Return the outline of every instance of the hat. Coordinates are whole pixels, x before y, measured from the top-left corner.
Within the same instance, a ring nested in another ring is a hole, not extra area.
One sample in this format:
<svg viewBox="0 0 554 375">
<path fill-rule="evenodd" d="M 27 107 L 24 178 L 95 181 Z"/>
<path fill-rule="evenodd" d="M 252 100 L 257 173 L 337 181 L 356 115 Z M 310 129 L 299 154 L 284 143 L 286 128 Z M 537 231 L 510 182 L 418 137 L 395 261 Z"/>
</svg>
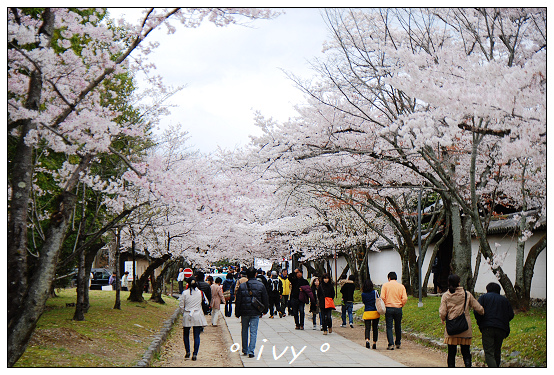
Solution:
<svg viewBox="0 0 554 375">
<path fill-rule="evenodd" d="M 277 270 L 276 272 L 275 270 L 271 272 L 272 276 L 275 275 L 277 275 Z"/>
</svg>

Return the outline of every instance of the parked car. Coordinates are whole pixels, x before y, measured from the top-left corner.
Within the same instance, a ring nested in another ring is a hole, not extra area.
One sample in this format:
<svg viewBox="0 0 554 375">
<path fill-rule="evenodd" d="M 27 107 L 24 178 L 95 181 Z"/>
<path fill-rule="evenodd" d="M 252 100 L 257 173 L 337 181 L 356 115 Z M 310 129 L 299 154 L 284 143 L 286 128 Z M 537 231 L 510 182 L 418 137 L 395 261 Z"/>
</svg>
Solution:
<svg viewBox="0 0 554 375">
<path fill-rule="evenodd" d="M 109 279 L 112 273 L 108 270 L 103 268 L 92 268 L 91 271 L 93 277 L 91 280 L 90 286 L 90 290 L 101 290 L 102 286 L 106 286 L 109 285 Z"/>
</svg>

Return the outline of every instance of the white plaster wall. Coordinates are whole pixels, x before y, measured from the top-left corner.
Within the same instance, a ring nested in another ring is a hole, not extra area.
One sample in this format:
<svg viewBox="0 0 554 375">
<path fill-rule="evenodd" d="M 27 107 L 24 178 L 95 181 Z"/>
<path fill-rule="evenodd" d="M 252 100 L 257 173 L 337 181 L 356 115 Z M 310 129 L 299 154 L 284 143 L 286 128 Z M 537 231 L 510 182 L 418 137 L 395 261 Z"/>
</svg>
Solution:
<svg viewBox="0 0 554 375">
<path fill-rule="evenodd" d="M 489 241 L 491 248 L 498 254 L 506 253 L 506 257 L 502 265 L 503 270 L 514 284 L 515 283 L 516 269 L 515 271 L 516 251 L 516 239 L 512 238 L 512 234 L 505 234 L 501 235 L 493 235 L 489 236 Z M 546 249 L 541 252 L 537 259 L 534 270 L 530 294 L 532 298 L 546 298 L 546 272 L 547 268 L 546 259 Z M 486 285 L 491 282 L 498 282 L 491 270 L 487 262 L 482 259 L 480 267 L 479 274 L 475 288 L 476 292 L 486 292 Z M 526 242 L 525 251 L 525 260 L 530 249 L 540 238 L 545 233 L 539 233 L 534 235 Z M 474 267 L 479 244 L 477 240 L 473 238 L 472 243 L 473 254 L 472 267 Z M 500 246 L 495 248 L 495 244 L 500 244 Z"/>
<path fill-rule="evenodd" d="M 368 256 L 368 264 L 372 282 L 376 285 L 382 285 L 388 281 L 387 277 L 388 273 L 392 271 L 396 272 L 398 280 L 401 280 L 402 276 L 402 265 L 400 255 L 394 249 L 388 249 L 378 252 L 371 252 Z"/>
<path fill-rule="evenodd" d="M 514 284 L 515 282 L 516 240 L 512 234 L 502 234 L 498 235 L 489 235 L 488 239 L 491 247 L 496 253 L 500 254 L 507 253 L 501 268 Z M 546 249 L 541 252 L 537 260 L 535 266 L 531 289 L 531 298 L 546 298 L 546 271 L 547 267 L 546 260 Z M 498 282 L 497 278 L 493 274 L 487 262 L 482 257 L 475 289 L 476 292 L 482 293 L 486 293 L 486 285 L 491 282 Z M 530 248 L 539 240 L 543 233 L 536 233 L 526 242 L 525 253 L 526 258 Z M 422 266 L 422 274 L 425 275 L 429 265 L 429 261 L 433 251 L 433 244 L 429 247 Z M 474 271 L 476 258 L 479 247 L 479 243 L 477 239 L 472 239 L 472 269 Z M 428 287 L 433 287 L 432 278 L 431 273 L 428 282 Z M 501 245 L 495 248 L 495 244 Z M 396 254 L 399 263 L 399 255 Z"/>
</svg>

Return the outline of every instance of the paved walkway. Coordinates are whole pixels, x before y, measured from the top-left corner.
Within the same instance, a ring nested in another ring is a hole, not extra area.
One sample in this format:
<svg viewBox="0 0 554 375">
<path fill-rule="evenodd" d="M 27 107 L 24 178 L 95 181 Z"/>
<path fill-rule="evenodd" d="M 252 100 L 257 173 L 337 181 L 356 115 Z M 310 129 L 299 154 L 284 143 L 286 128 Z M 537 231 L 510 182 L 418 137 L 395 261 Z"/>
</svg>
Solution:
<svg viewBox="0 0 554 375">
<path fill-rule="evenodd" d="M 276 317 L 270 320 L 267 314 L 260 319 L 254 359 L 239 355 L 245 367 L 405 367 L 401 364 L 371 349 L 368 349 L 345 338 L 336 333 L 325 335 L 319 330 L 312 330 L 311 313 L 306 313 L 305 330 L 295 330 L 294 318 L 290 315 L 283 318 Z M 240 318 L 233 317 L 224 317 L 234 343 L 230 350 L 241 352 L 241 329 Z"/>
</svg>

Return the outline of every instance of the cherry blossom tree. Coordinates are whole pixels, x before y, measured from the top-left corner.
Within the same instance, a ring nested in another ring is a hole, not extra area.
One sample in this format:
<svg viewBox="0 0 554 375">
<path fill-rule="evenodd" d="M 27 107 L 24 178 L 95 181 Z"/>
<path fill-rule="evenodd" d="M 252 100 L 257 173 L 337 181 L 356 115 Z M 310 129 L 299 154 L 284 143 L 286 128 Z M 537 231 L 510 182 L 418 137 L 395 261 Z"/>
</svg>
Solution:
<svg viewBox="0 0 554 375">
<path fill-rule="evenodd" d="M 533 186 L 540 189 L 531 195 L 541 200 L 545 157 L 545 49 L 545 9 L 376 9 L 367 11 L 327 11 L 327 20 L 334 37 L 327 45 L 328 59 L 314 63 L 318 78 L 310 82 L 291 76 L 314 102 L 321 104 L 316 110 L 325 115 L 323 121 L 305 120 L 294 133 L 293 129 L 286 135 L 299 141 L 278 142 L 282 149 L 298 158 L 327 155 L 329 160 L 345 153 L 368 156 L 374 160 L 391 162 L 398 166 L 397 180 L 399 184 L 417 185 L 424 184 L 435 189 L 441 196 L 450 218 L 454 244 L 453 268 L 462 278 L 464 285 L 471 287 L 472 280 L 470 239 L 473 226 L 480 241 L 482 255 L 491 262 L 496 257 L 487 240 L 483 216 L 493 212 L 503 198 L 521 195 L 521 174 L 517 174 L 516 159 L 530 149 L 538 151 L 531 164 L 539 182 L 526 186 L 526 192 Z M 493 262 L 493 269 L 511 302 L 519 308 L 520 303 L 513 286 L 499 264 Z M 498 171 L 508 178 L 494 179 Z M 535 201 L 539 208 L 546 207 L 539 201 Z"/>
<path fill-rule="evenodd" d="M 22 9 L 10 8 L 8 15 L 8 131 L 15 144 L 14 157 L 10 159 L 8 231 L 8 265 L 12 271 L 8 277 L 8 365 L 12 366 L 24 351 L 31 334 L 43 310 L 54 274 L 57 261 L 77 198 L 74 191 L 83 175 L 87 174 L 99 153 L 118 153 L 110 144 L 117 135 L 142 136 L 148 121 L 134 122 L 117 121 L 120 112 L 102 104 L 105 96 L 116 95 L 104 82 L 117 80 L 120 73 L 153 68 L 147 61 L 147 56 L 155 47 L 155 43 L 149 44 L 145 41 L 152 32 L 163 25 L 172 34 L 176 22 L 188 27 L 196 27 L 205 19 L 219 26 L 239 22 L 242 16 L 251 19 L 274 17 L 274 12 L 256 9 L 192 9 L 147 9 L 139 25 L 131 25 L 121 21 L 115 28 L 102 21 L 106 10 L 74 10 L 66 8 Z M 37 145 L 43 145 L 51 151 L 66 154 L 67 160 L 59 171 L 63 182 L 54 208 L 50 213 L 50 225 L 46 228 L 37 266 L 31 276 L 27 269 L 28 213 L 35 169 L 34 158 Z M 162 86 L 159 77 L 153 77 L 144 97 L 155 98 L 162 97 L 173 90 Z M 159 113 L 149 113 L 154 124 Z M 128 59 L 133 53 L 134 61 Z"/>
</svg>

